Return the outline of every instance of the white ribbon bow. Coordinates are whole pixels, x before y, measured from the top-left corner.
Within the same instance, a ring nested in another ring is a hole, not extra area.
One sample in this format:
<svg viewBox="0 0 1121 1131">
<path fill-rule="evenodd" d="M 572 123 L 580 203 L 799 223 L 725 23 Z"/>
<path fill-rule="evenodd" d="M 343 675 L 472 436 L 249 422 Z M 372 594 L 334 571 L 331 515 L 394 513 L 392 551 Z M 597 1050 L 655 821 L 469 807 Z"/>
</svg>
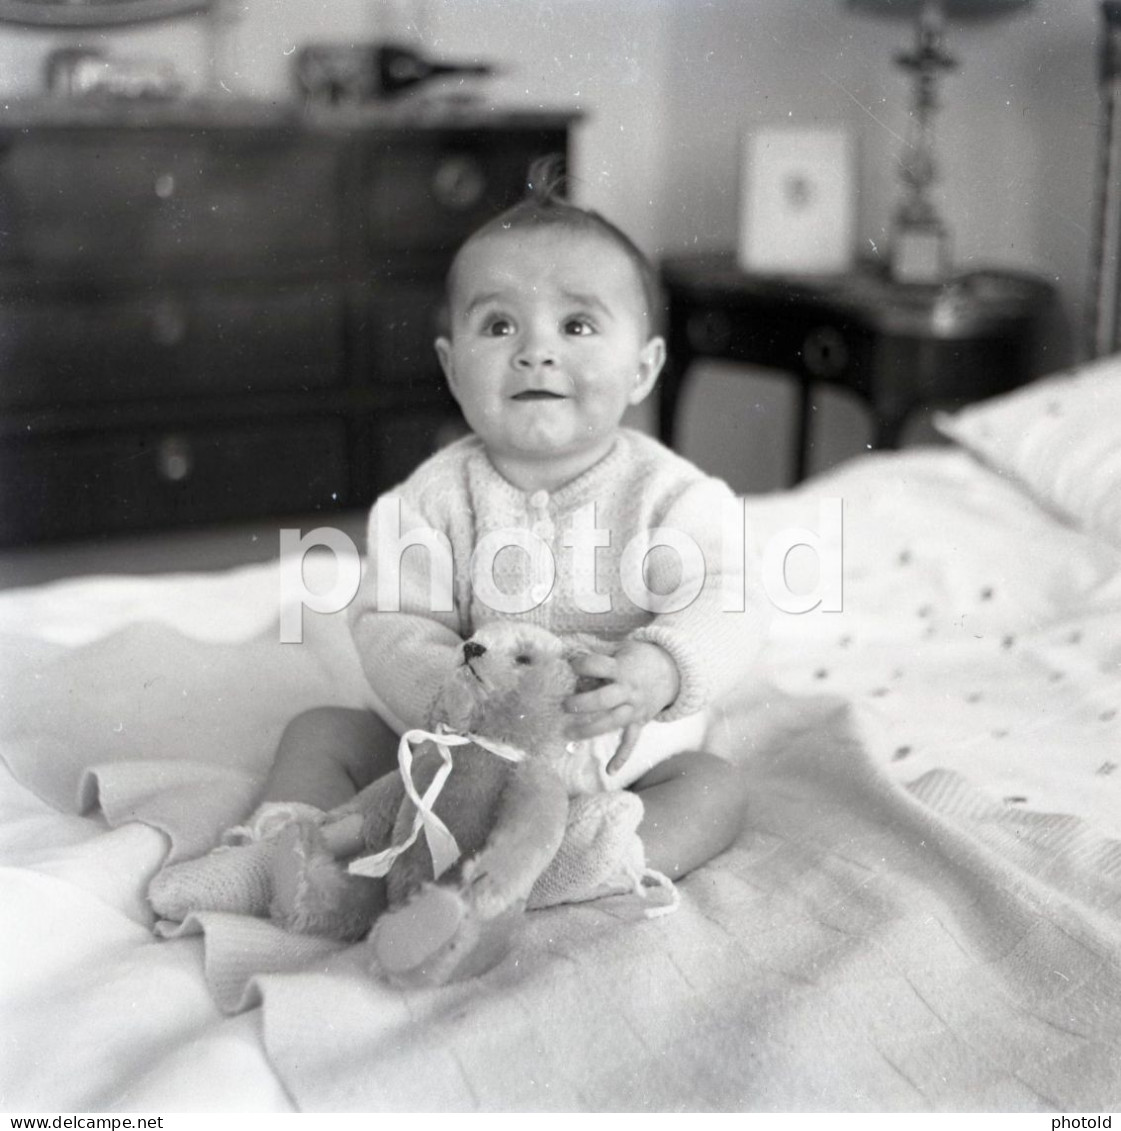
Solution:
<svg viewBox="0 0 1121 1131">
<path fill-rule="evenodd" d="M 369 856 L 358 858 L 349 865 L 348 871 L 353 874 L 371 877 L 385 876 L 397 858 L 414 844 L 423 828 L 433 864 L 434 877 L 438 878 L 458 860 L 461 854 L 457 841 L 445 824 L 432 810 L 453 768 L 450 747 L 474 744 L 511 762 L 520 762 L 526 757 L 522 750 L 469 733 L 462 735 L 447 731 L 432 732 L 421 729 L 411 729 L 401 736 L 398 748 L 398 761 L 405 791 L 417 809 L 410 835 L 403 843 Z M 430 741 L 436 745 L 443 762 L 422 797 L 418 792 L 412 777 L 413 745 Z"/>
</svg>

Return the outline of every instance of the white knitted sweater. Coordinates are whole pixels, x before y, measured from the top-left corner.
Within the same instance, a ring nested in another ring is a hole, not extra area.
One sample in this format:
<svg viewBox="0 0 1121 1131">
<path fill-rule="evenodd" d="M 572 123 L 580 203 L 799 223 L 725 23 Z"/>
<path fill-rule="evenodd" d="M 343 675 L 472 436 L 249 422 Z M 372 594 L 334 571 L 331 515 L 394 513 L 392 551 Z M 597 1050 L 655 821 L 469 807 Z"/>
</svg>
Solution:
<svg viewBox="0 0 1121 1131">
<path fill-rule="evenodd" d="M 391 724 L 399 728 L 425 725 L 433 693 L 462 657 L 461 644 L 483 622 L 502 616 L 535 623 L 560 634 L 587 633 L 614 640 L 630 637 L 664 647 L 676 663 L 680 678 L 679 697 L 657 718 L 666 722 L 701 710 L 724 691 L 750 677 L 765 632 L 766 606 L 751 553 L 732 553 L 725 564 L 724 520 L 737 502 L 728 487 L 646 435 L 622 428 L 614 447 L 596 465 L 554 492 L 524 492 L 497 473 L 477 436 L 463 438 L 431 457 L 403 484 L 382 496 L 371 511 L 363 583 L 348 615 L 365 672 Z M 383 579 L 395 568 L 398 576 L 390 590 L 400 597 L 396 612 L 384 591 L 378 608 L 379 512 L 399 506 L 401 542 L 410 531 L 437 531 L 451 556 L 451 609 L 433 610 L 430 550 L 415 546 L 400 550 L 383 538 Z M 489 572 L 498 591 L 498 599 L 472 584 L 472 554 L 488 534 L 492 544 L 509 545 L 512 533 L 529 547 L 500 549 Z M 678 534 L 658 534 L 654 542 L 685 536 L 700 554 L 655 545 L 643 560 L 641 540 L 624 562 L 624 552 L 631 541 L 661 527 Z M 701 591 L 687 606 L 674 611 L 648 612 L 653 595 L 692 592 Z M 574 524 L 595 524 L 601 546 L 579 551 L 570 542 Z M 642 562 L 645 591 L 624 582 Z M 503 612 L 503 594 L 533 608 Z M 731 611 L 727 579 L 747 611 Z M 746 603 L 743 598 L 742 558 L 746 557 Z M 551 589 L 549 583 L 549 556 L 556 570 Z M 610 606 L 604 611 L 586 611 L 591 604 Z"/>
</svg>

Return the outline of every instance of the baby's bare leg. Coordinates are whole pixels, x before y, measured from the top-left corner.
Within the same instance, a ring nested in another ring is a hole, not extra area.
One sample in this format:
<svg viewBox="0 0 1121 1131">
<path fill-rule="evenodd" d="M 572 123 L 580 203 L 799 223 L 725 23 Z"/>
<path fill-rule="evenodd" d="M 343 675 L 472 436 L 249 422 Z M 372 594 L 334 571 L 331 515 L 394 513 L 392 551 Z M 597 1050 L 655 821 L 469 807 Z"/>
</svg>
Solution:
<svg viewBox="0 0 1121 1131">
<path fill-rule="evenodd" d="M 673 756 L 655 766 L 632 786 L 643 802 L 644 816 L 638 831 L 645 848 L 648 866 L 673 879 L 679 878 L 727 849 L 743 829 L 748 798 L 747 786 L 741 770 L 725 760 L 703 751 L 687 751 Z"/>
<path fill-rule="evenodd" d="M 372 711 L 333 707 L 320 707 L 304 712 L 290 722 L 281 737 L 273 767 L 266 782 L 262 800 L 266 802 L 301 802 L 327 811 L 348 800 L 376 779 L 397 768 L 398 736 Z"/>
</svg>

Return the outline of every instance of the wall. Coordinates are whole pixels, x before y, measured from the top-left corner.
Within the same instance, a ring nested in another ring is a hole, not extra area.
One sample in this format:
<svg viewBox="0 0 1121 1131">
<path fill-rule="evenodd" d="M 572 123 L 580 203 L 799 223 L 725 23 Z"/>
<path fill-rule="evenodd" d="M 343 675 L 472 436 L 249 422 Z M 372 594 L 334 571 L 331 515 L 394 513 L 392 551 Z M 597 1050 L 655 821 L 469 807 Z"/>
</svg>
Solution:
<svg viewBox="0 0 1121 1131">
<path fill-rule="evenodd" d="M 234 22 L 223 39 L 200 20 L 83 37 L 122 52 L 174 57 L 194 91 L 281 98 L 290 96 L 289 59 L 295 45 L 308 39 L 361 40 L 405 32 L 435 54 L 499 62 L 505 73 L 484 89 L 488 100 L 534 106 L 571 106 L 587 113 L 576 139 L 576 196 L 620 221 L 652 255 L 699 246 L 732 246 L 736 241 L 740 144 L 744 132 L 761 123 L 843 123 L 855 131 L 861 148 L 858 235 L 863 254 L 882 254 L 895 191 L 895 168 L 907 122 L 907 86 L 891 58 L 909 39 L 907 26 L 850 14 L 838 0 L 226 0 Z M 953 34 L 951 45 L 962 66 L 944 83 L 940 120 L 941 198 L 959 265 L 1020 265 L 1046 274 L 1060 286 L 1069 338 L 1081 323 L 1088 267 L 1098 103 L 1096 72 L 1097 0 L 1037 0 L 1030 14 Z M 685 409 L 685 451 L 747 491 L 781 484 L 791 396 L 785 381 L 761 374 L 745 380 L 740 370 L 710 365 L 699 373 Z M 36 90 L 47 48 L 78 39 L 4 28 L 0 33 L 0 98 Z M 826 466 L 863 448 L 868 434 L 862 410 L 840 397 L 822 396 L 814 466 Z M 1070 341 L 1053 343 L 1056 367 L 1070 357 Z"/>
</svg>

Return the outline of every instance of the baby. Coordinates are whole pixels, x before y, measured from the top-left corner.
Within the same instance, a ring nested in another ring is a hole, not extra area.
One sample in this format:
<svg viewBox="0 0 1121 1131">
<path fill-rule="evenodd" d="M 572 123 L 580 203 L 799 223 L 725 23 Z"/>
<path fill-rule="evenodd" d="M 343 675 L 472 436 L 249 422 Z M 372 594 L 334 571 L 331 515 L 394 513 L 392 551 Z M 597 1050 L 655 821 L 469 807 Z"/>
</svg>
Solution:
<svg viewBox="0 0 1121 1131">
<path fill-rule="evenodd" d="M 480 623 L 502 617 L 531 622 L 559 634 L 586 633 L 617 644 L 612 655 L 590 652 L 573 663 L 590 688 L 570 697 L 568 737 L 605 765 L 612 790 L 574 801 L 564 845 L 535 890 L 531 906 L 586 899 L 629 887 L 623 869 L 638 842 L 649 867 L 676 879 L 727 848 L 742 827 L 746 791 L 736 768 L 703 749 L 708 707 L 720 693 L 751 678 L 764 630 L 762 601 L 748 590 L 746 612 L 727 611 L 721 520 L 733 498 L 730 489 L 652 439 L 621 424 L 625 411 L 651 394 L 665 359 L 656 276 L 646 258 L 620 230 L 596 213 L 572 206 L 540 183 L 526 200 L 480 228 L 460 247 L 447 278 L 449 326 L 435 344 L 440 363 L 472 434 L 432 456 L 405 483 L 378 501 L 370 516 L 367 573 L 348 615 L 359 655 L 379 705 L 378 713 L 321 708 L 294 719 L 283 736 L 252 835 L 265 839 L 296 805 L 329 810 L 384 773 L 396 772 L 398 731 L 424 725 L 434 692 L 463 658 L 463 643 Z M 227 909 L 264 911 L 269 901 L 263 862 L 252 906 Z M 439 560 L 451 549 L 451 578 L 440 574 Z"/>
</svg>

